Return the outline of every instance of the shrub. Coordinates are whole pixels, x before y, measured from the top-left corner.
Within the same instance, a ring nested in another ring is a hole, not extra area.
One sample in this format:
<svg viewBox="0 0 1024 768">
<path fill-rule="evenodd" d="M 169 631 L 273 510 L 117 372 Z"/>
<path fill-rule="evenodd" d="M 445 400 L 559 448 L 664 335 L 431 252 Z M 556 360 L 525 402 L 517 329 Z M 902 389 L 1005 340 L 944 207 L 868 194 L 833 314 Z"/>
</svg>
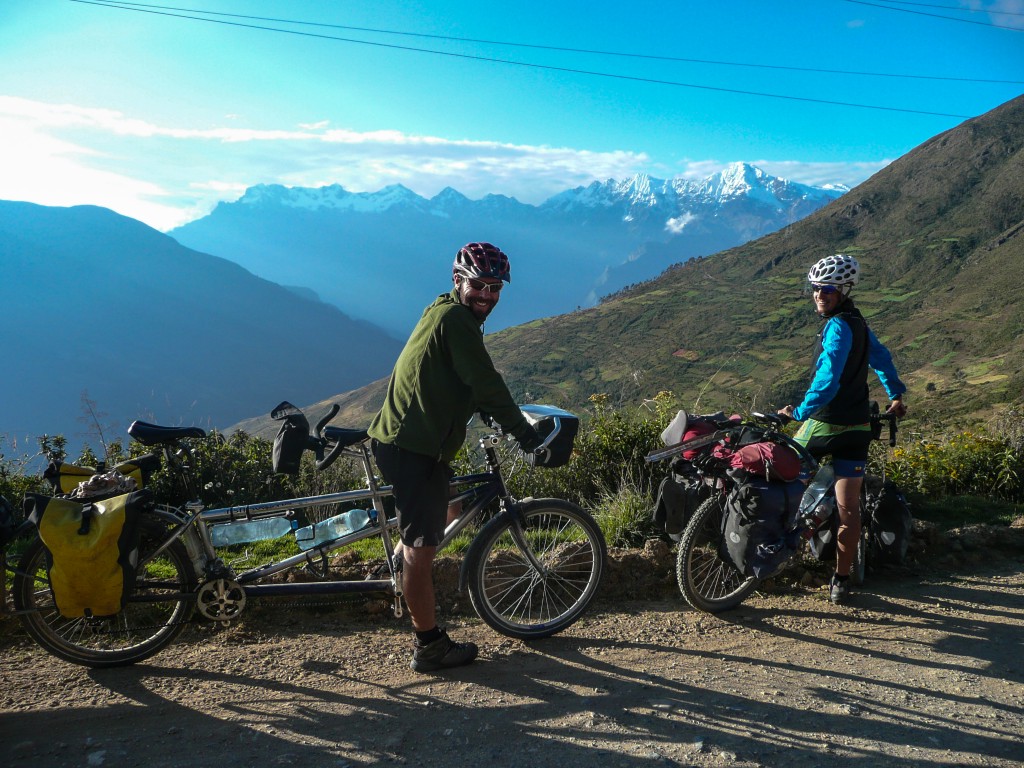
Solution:
<svg viewBox="0 0 1024 768">
<path fill-rule="evenodd" d="M 889 453 L 874 454 L 871 469 L 874 473 L 884 473 L 906 491 L 925 496 L 973 495 L 1016 502 L 1024 501 L 1024 452 L 1005 440 L 973 432 L 962 432 L 943 440 L 923 439 L 915 443 L 899 445 Z"/>
<path fill-rule="evenodd" d="M 594 515 L 601 528 L 609 547 L 632 548 L 642 547 L 646 540 L 657 536 L 658 532 L 654 528 L 652 518 L 652 492 L 650 486 L 635 480 L 628 471 L 619 480 L 614 488 L 606 488 L 599 494 L 594 511 Z"/>
<path fill-rule="evenodd" d="M 664 418 L 659 412 L 644 411 L 633 417 L 620 410 L 612 410 L 599 395 L 591 399 L 594 404 L 593 416 L 583 421 L 576 439 L 573 454 L 568 464 L 560 468 L 532 473 L 528 487 L 519 486 L 519 477 L 509 483 L 514 494 L 564 498 L 586 508 L 593 508 L 596 499 L 617 493 L 624 479 L 637 488 L 650 488 L 660 481 L 668 469 L 660 463 L 648 464 L 643 457 L 661 445 L 659 435 L 665 424 L 658 421 Z"/>
</svg>

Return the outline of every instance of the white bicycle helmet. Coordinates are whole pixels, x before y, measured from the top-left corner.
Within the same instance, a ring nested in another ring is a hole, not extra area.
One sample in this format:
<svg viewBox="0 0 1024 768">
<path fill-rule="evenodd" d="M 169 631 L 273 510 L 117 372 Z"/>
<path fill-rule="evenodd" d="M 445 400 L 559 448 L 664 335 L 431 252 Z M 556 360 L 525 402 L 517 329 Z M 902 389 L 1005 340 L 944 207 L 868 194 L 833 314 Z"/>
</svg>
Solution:
<svg viewBox="0 0 1024 768">
<path fill-rule="evenodd" d="M 836 254 L 822 258 L 810 268 L 807 277 L 808 281 L 812 283 L 851 287 L 859 282 L 860 276 L 860 270 L 859 263 L 853 257 L 842 254 Z"/>
</svg>

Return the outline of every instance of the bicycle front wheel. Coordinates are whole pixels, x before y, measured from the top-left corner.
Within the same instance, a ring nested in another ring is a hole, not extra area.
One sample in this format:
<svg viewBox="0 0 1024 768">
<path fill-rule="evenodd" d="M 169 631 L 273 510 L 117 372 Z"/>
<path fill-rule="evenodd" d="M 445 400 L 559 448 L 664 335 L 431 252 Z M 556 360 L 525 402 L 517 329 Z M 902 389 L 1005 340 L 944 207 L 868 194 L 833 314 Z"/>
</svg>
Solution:
<svg viewBox="0 0 1024 768">
<path fill-rule="evenodd" d="M 680 539 L 677 558 L 677 580 L 683 596 L 690 605 L 700 611 L 715 613 L 735 608 L 755 589 L 757 582 L 755 577 L 745 575 L 722 555 L 725 510 L 722 496 L 716 495 L 702 503 L 693 514 Z"/>
<path fill-rule="evenodd" d="M 506 512 L 488 522 L 472 542 L 467 554 L 468 588 L 475 611 L 487 624 L 500 633 L 519 639 L 533 639 L 547 637 L 563 630 L 578 620 L 594 598 L 604 571 L 607 550 L 603 535 L 596 521 L 580 507 L 562 500 L 540 499 L 526 502 L 518 512 Z"/>
<path fill-rule="evenodd" d="M 135 663 L 150 657 L 169 644 L 182 630 L 194 607 L 195 582 L 189 557 L 183 544 L 176 540 L 156 558 L 151 555 L 168 536 L 168 526 L 155 519 L 144 519 L 140 527 L 139 565 L 134 592 L 125 607 L 115 616 L 66 618 L 57 609 L 50 587 L 47 571 L 47 553 L 41 540 L 36 538 L 24 553 L 13 581 L 12 591 L 15 607 L 28 634 L 46 651 L 67 661 L 91 667 L 110 667 Z"/>
</svg>

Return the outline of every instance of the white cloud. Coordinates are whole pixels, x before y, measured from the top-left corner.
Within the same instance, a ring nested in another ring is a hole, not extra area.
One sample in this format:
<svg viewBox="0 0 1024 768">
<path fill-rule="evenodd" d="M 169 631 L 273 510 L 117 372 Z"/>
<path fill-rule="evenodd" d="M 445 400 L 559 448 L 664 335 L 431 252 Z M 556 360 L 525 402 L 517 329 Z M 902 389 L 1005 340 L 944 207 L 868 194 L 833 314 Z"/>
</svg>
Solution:
<svg viewBox="0 0 1024 768">
<path fill-rule="evenodd" d="M 162 126 L 112 110 L 43 103 L 26 99 L 0 96 L 0 198 L 54 205 L 93 204 L 108 207 L 165 231 L 209 212 L 219 201 L 236 199 L 247 187 L 264 182 L 311 187 L 337 183 L 354 192 L 373 191 L 397 182 L 428 198 L 449 186 L 474 199 L 494 193 L 536 204 L 566 189 L 599 180 L 627 178 L 654 165 L 645 153 L 622 150 L 607 152 L 406 134 L 393 129 L 361 132 L 329 127 L 327 121 L 312 121 L 291 129 L 254 129 L 232 124 L 200 129 Z M 806 183 L 858 183 L 884 164 L 829 164 L 753 161 L 769 172 Z M 704 177 L 728 164 L 697 160 L 684 167 L 681 176 Z"/>
<path fill-rule="evenodd" d="M 1017 29 L 1024 29 L 1024 0 L 961 0 L 961 5 L 975 11 L 985 12 L 989 23 L 1005 27 L 1009 27 Z"/>
<path fill-rule="evenodd" d="M 687 225 L 697 217 L 688 211 L 681 216 L 668 219 L 666 223 L 665 229 L 673 234 L 677 235 L 681 233 Z"/>
</svg>

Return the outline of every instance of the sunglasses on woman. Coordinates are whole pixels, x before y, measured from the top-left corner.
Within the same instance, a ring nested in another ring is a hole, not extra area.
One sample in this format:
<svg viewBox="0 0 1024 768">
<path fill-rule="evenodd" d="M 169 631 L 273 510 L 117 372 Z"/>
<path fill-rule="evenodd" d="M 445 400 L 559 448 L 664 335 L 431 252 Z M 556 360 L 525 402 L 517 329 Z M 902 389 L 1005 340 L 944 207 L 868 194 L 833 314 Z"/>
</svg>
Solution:
<svg viewBox="0 0 1024 768">
<path fill-rule="evenodd" d="M 840 287 L 835 285 L 827 284 L 812 284 L 812 289 L 814 293 L 819 293 L 823 295 L 829 295 L 840 292 Z"/>
</svg>

